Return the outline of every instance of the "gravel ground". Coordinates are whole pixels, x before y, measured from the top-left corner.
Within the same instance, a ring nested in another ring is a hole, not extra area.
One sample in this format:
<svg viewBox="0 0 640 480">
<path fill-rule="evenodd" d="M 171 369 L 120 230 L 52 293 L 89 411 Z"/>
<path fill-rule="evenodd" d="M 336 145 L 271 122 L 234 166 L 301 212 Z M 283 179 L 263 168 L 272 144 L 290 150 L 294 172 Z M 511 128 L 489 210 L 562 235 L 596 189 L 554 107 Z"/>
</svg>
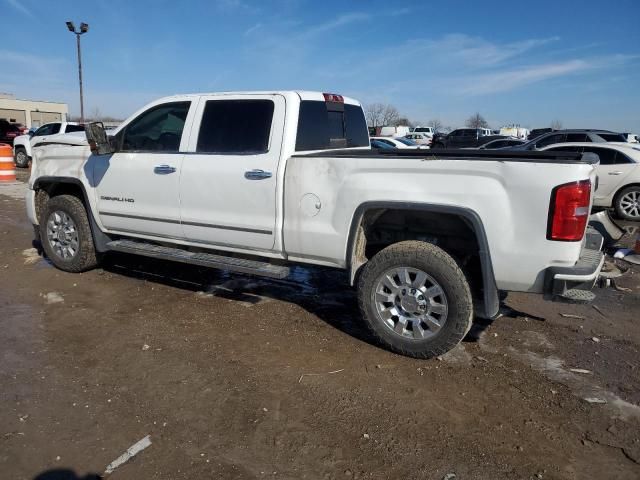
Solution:
<svg viewBox="0 0 640 480">
<path fill-rule="evenodd" d="M 376 347 L 360 324 L 354 293 L 345 287 L 342 273 L 330 270 L 296 268 L 290 279 L 273 281 L 120 255 L 108 256 L 102 269 L 75 275 L 56 270 L 32 248 L 32 230 L 25 217 L 21 186 L 0 185 L 0 470 L 4 479 L 48 478 L 46 472 L 64 471 L 72 478 L 94 478 L 135 443 L 148 435 L 152 444 L 110 474 L 113 479 L 190 478 L 256 479 L 261 478 L 310 479 L 635 479 L 640 479 L 640 374 L 638 370 L 640 293 L 639 270 L 629 269 L 614 288 L 600 290 L 594 307 L 549 303 L 534 295 L 512 294 L 506 299 L 504 316 L 493 322 L 478 321 L 462 344 L 439 360 L 423 361 L 398 356 Z"/>
</svg>

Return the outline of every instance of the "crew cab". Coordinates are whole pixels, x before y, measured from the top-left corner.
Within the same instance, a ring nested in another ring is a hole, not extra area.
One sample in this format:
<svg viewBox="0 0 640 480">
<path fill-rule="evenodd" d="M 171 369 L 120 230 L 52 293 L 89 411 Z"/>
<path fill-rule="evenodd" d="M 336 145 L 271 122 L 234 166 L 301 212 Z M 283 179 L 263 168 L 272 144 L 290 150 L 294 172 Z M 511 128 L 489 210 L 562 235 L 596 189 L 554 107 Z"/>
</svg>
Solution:
<svg viewBox="0 0 640 480">
<path fill-rule="evenodd" d="M 41 125 L 35 132 L 24 135 L 16 136 L 13 143 L 14 159 L 17 167 L 26 168 L 31 160 L 32 154 L 32 147 L 45 142 L 55 142 L 56 135 L 74 132 L 84 132 L 84 125 L 73 122 L 54 122 Z"/>
<path fill-rule="evenodd" d="M 61 270 L 78 273 L 97 266 L 103 253 L 115 251 L 269 277 L 286 278 L 291 264 L 320 265 L 345 270 L 345 283 L 356 287 L 363 321 L 380 343 L 396 352 L 420 358 L 435 357 L 453 348 L 469 331 L 474 314 L 488 319 L 498 316 L 501 292 L 518 291 L 546 294 L 548 298 L 589 294 L 604 261 L 596 242 L 584 240 L 592 196 L 597 156 L 567 152 L 430 151 L 426 150 L 371 149 L 365 118 L 359 102 L 341 95 L 299 91 L 265 92 L 179 95 L 160 99 L 139 110 L 108 136 L 100 124 L 88 124 L 86 139 L 63 134 L 57 144 L 35 147 L 27 200 L 27 213 L 50 261 Z"/>
</svg>

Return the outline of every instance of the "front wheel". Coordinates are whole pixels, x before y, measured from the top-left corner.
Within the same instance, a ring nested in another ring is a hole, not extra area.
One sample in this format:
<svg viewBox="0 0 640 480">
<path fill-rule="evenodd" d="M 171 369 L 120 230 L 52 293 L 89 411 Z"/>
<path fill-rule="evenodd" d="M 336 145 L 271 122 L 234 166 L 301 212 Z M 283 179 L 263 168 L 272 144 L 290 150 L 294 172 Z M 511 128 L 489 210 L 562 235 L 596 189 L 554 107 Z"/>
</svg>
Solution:
<svg viewBox="0 0 640 480">
<path fill-rule="evenodd" d="M 98 263 L 92 235 L 86 210 L 81 200 L 73 195 L 61 195 L 51 198 L 48 202 L 45 211 L 40 220 L 40 235 L 43 248 L 47 256 L 56 267 L 62 270 L 70 272 L 82 272 L 95 267 Z"/>
<path fill-rule="evenodd" d="M 614 203 L 614 207 L 618 216 L 623 219 L 627 220 L 636 221 L 640 220 L 640 186 L 631 186 L 624 189 L 618 194 Z"/>
<path fill-rule="evenodd" d="M 418 241 L 404 241 L 392 245 L 377 253 L 364 267 L 358 283 L 358 296 L 361 312 L 371 333 L 386 347 L 398 353 L 418 358 L 432 358 L 443 354 L 455 347 L 463 338 L 471 326 L 473 315 L 472 297 L 466 277 L 452 257 L 435 245 Z"/>
<path fill-rule="evenodd" d="M 16 166 L 22 168 L 27 168 L 29 164 L 29 160 L 30 160 L 24 148 L 16 148 L 14 159 Z"/>
</svg>

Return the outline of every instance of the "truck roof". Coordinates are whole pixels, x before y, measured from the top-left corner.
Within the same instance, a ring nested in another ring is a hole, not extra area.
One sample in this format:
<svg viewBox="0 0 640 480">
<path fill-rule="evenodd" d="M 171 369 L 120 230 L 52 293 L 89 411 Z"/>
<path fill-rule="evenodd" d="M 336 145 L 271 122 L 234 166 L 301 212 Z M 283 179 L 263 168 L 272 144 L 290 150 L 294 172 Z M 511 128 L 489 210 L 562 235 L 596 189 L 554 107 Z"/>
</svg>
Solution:
<svg viewBox="0 0 640 480">
<path fill-rule="evenodd" d="M 330 92 L 325 92 L 298 90 L 266 90 L 264 91 L 239 91 L 217 92 L 190 93 L 186 94 L 178 94 L 164 97 L 153 102 L 155 103 L 167 101 L 178 98 L 201 96 L 222 96 L 245 95 L 282 95 L 286 97 L 297 96 L 302 100 L 325 101 L 324 94 Z M 332 94 L 341 96 L 345 103 L 360 106 L 360 102 L 350 97 L 332 93 Z"/>
</svg>

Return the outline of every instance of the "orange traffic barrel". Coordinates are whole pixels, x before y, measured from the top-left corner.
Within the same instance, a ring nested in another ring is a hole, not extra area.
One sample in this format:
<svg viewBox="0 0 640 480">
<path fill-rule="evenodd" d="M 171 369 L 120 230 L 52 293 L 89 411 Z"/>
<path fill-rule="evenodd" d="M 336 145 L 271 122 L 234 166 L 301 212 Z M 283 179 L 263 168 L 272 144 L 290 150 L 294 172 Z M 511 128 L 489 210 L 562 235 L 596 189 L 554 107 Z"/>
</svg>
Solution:
<svg viewBox="0 0 640 480">
<path fill-rule="evenodd" d="M 16 181 L 16 174 L 14 161 L 13 157 L 12 146 L 5 144 L 0 144 L 0 182 Z"/>
</svg>

